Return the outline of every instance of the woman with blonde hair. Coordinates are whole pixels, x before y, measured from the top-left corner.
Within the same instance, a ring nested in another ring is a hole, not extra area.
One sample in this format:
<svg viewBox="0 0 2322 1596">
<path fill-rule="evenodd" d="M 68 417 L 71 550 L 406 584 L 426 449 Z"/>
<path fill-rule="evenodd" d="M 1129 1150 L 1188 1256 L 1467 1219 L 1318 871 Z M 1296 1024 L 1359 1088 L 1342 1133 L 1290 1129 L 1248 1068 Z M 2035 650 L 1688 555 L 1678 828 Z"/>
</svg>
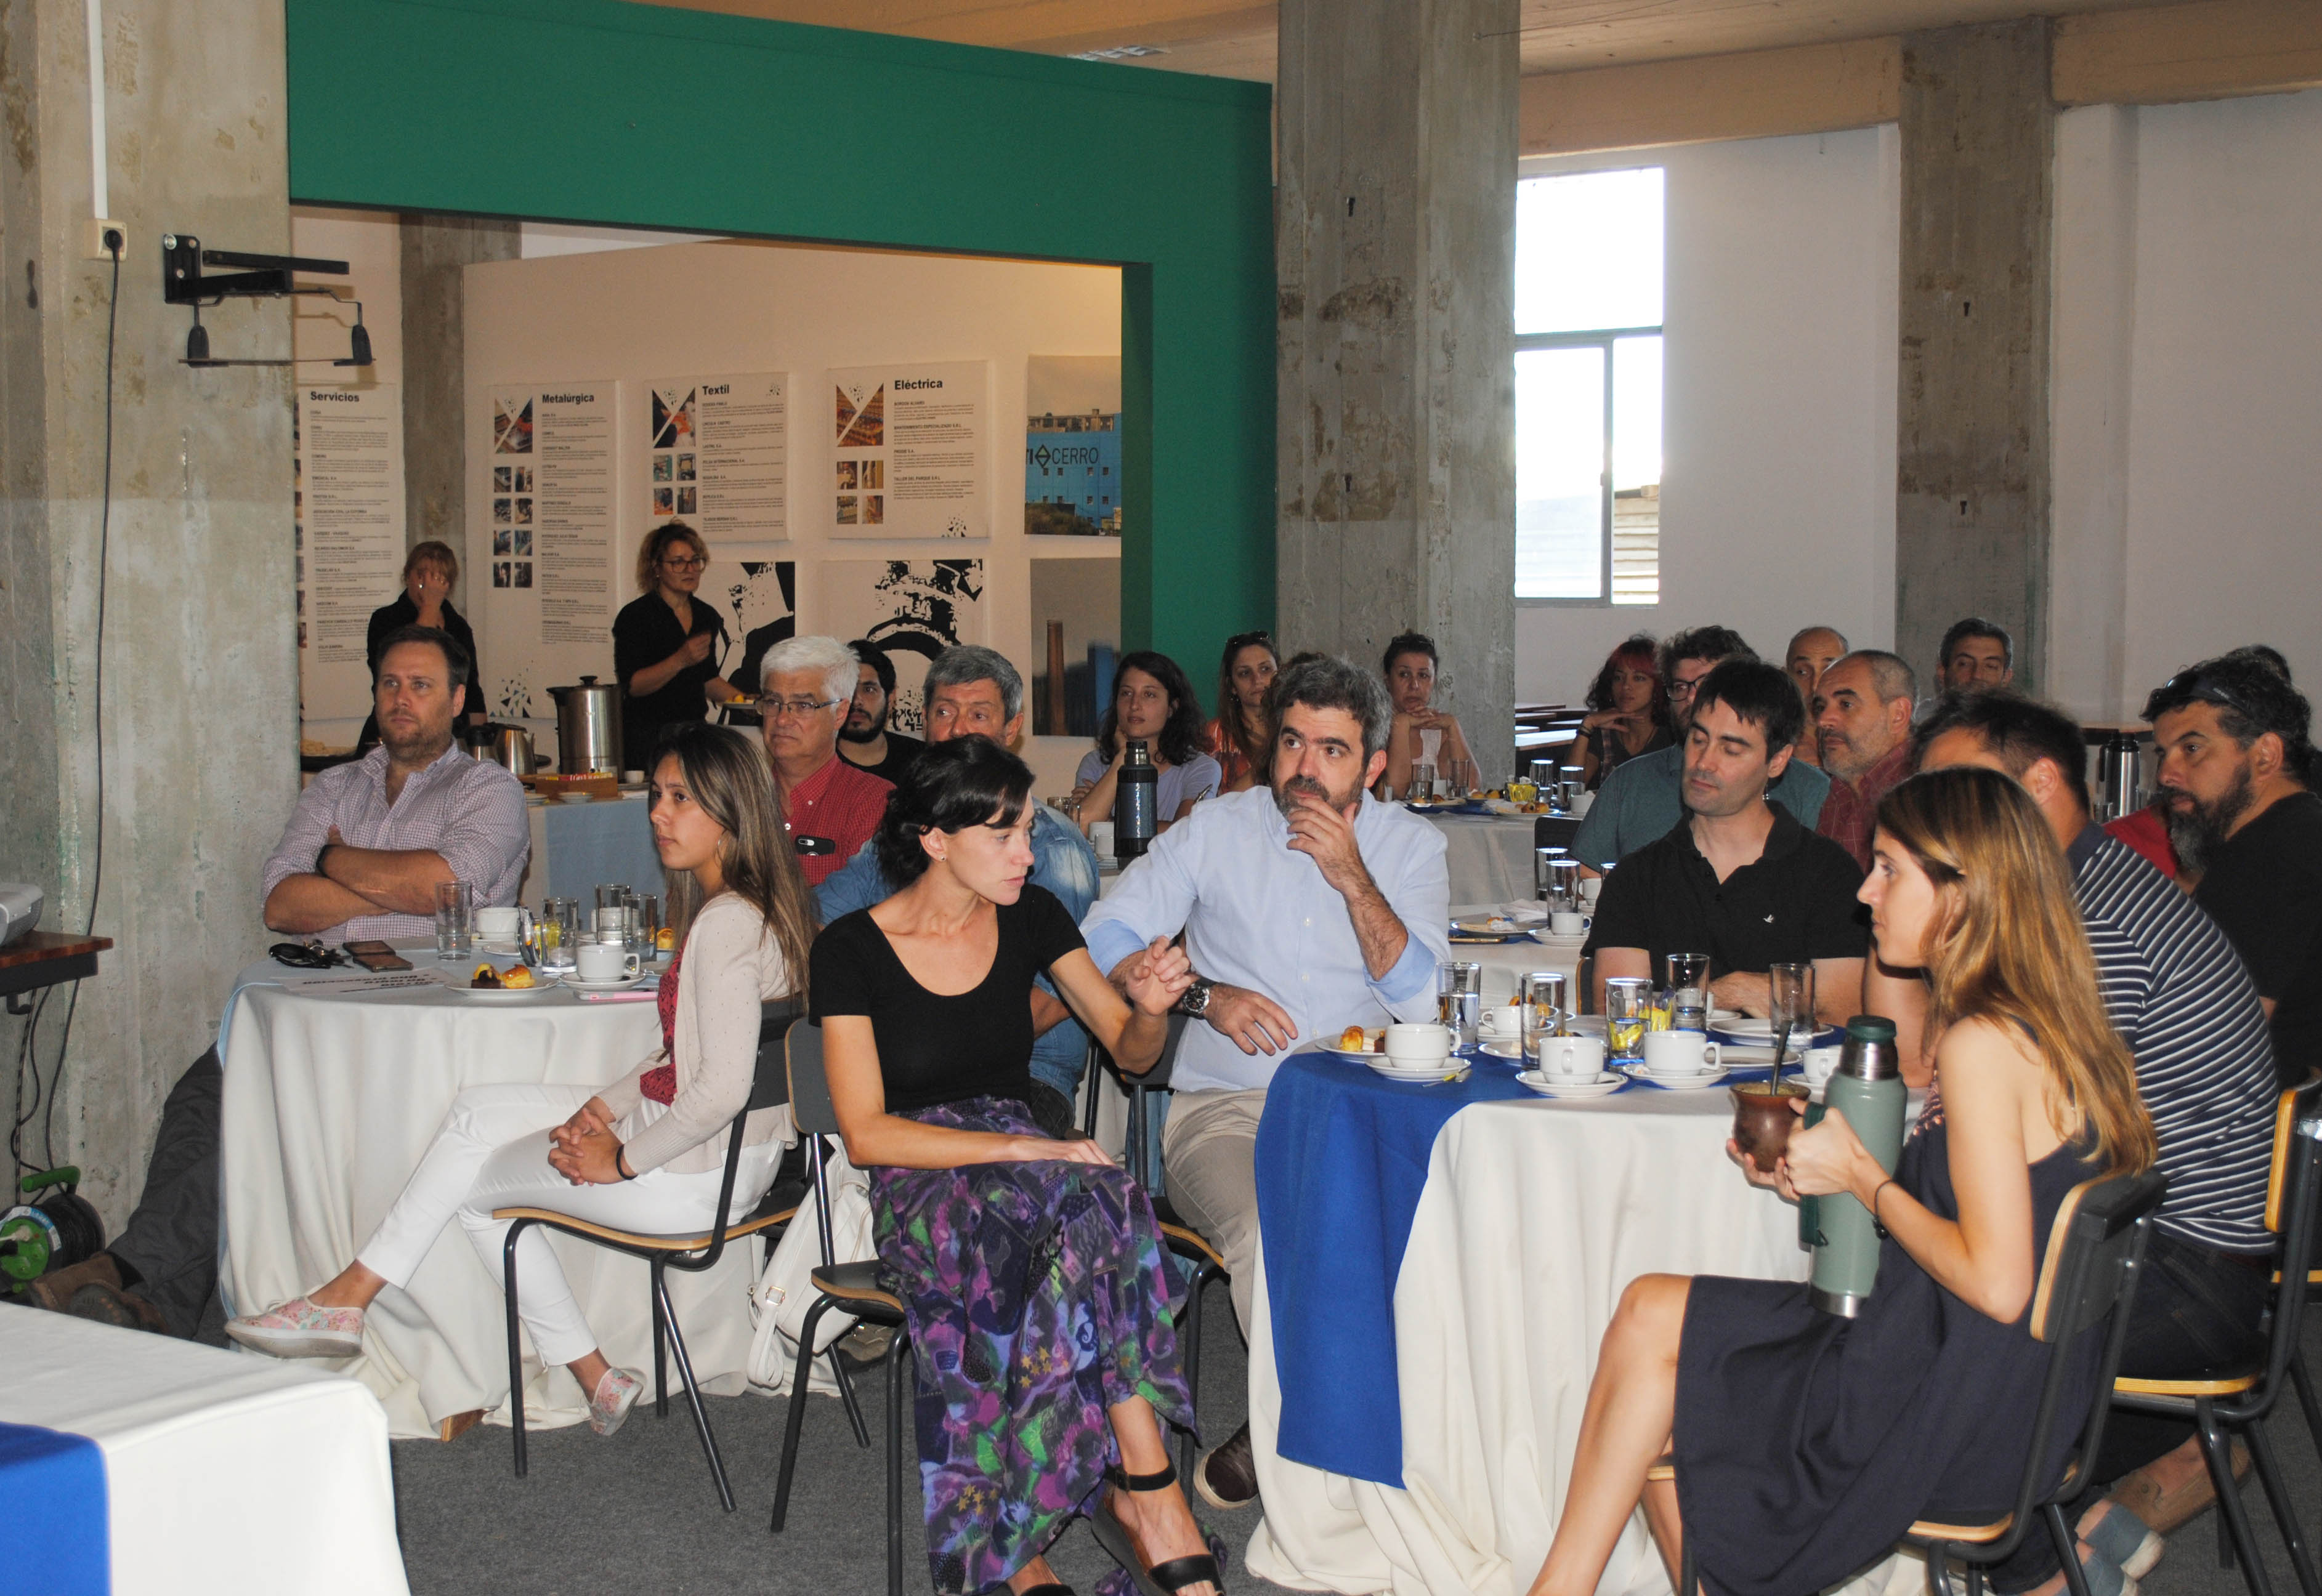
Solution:
<svg viewBox="0 0 2322 1596">
<path fill-rule="evenodd" d="M 512 1084 L 471 1088 L 461 1094 L 401 1194 L 354 1260 L 325 1284 L 265 1312 L 230 1321 L 226 1333 L 243 1345 L 280 1356 L 347 1357 L 361 1351 L 365 1310 L 384 1288 L 407 1284 L 446 1225 L 456 1217 L 496 1281 L 508 1223 L 492 1218 L 495 1208 L 541 1205 L 621 1229 L 668 1233 L 700 1232 L 714 1221 L 732 1119 L 749 1099 L 764 1003 L 805 998 L 813 924 L 795 859 L 783 833 L 763 755 L 738 732 L 699 725 L 674 729 L 652 776 L 651 821 L 680 950 L 657 987 L 663 1047 L 606 1087 Z M 603 1436 L 617 1430 L 644 1384 L 639 1371 L 611 1366 L 590 1333 L 544 1236 L 533 1229 L 518 1242 L 519 1311 L 543 1363 L 565 1365 L 590 1400 L 590 1425 Z M 782 1150 L 795 1138 L 787 1108 L 754 1112 L 745 1122 L 732 1211 L 751 1212 L 772 1184 Z"/>
<path fill-rule="evenodd" d="M 1838 1114 L 1794 1133 L 1772 1176 L 1763 1177 L 1728 1143 L 1748 1178 L 1789 1196 L 1851 1192 L 1886 1228 L 1876 1290 L 1852 1320 L 1815 1309 L 1802 1282 L 1648 1274 L 1630 1282 L 1605 1332 L 1553 1545 L 1531 1590 L 1568 1596 L 1592 1593 L 1639 1499 L 1671 1568 L 1683 1537 L 1707 1586 L 1729 1596 L 1783 1596 L 1830 1587 L 1883 1555 L 1924 1509 L 1971 1516 L 2007 1511 L 2024 1468 L 2048 1353 L 2027 1330 L 2036 1272 L 2057 1208 L 2073 1185 L 2099 1175 L 2143 1172 L 2157 1151 L 2127 1051 L 2107 1020 L 2067 865 L 2034 802 L 2005 774 L 1961 767 L 1923 774 L 1890 791 L 1879 807 L 1872 869 L 1861 890 L 1883 962 L 1926 974 L 1936 1083 L 1890 1177 Z M 2063 1412 L 2085 1412 L 2100 1346 L 2088 1336 Z M 1675 1482 L 1645 1486 L 1647 1468 L 1665 1453 L 1674 1456 Z M 2059 1470 L 2074 1427 L 2060 1425 L 2046 1467 Z"/>
<path fill-rule="evenodd" d="M 652 530 L 641 543 L 635 579 L 641 596 L 623 607 L 614 621 L 615 672 L 622 689 L 624 762 L 638 769 L 651 769 L 665 726 L 702 720 L 707 706 L 744 696 L 719 671 L 728 635 L 722 616 L 697 595 L 708 563 L 707 544 L 695 529 L 682 521 L 670 521 Z"/>
<path fill-rule="evenodd" d="M 464 647 L 471 666 L 460 722 L 480 725 L 490 717 L 472 629 L 449 600 L 460 577 L 459 557 L 447 543 L 429 539 L 411 547 L 403 571 L 404 593 L 394 601 L 373 611 L 367 625 L 367 663 L 375 680 L 388 636 L 410 625 L 432 627 L 446 632 Z M 356 752 L 367 753 L 379 741 L 376 713 L 371 714 L 360 731 Z"/>
</svg>

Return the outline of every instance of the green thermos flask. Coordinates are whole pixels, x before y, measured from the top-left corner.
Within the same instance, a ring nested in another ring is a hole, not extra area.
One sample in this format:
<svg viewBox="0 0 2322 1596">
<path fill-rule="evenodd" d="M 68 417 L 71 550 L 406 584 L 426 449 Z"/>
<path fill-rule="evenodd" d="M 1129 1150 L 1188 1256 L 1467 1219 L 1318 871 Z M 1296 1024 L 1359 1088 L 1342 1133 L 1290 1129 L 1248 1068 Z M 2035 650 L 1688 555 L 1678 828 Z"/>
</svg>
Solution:
<svg viewBox="0 0 2322 1596">
<path fill-rule="evenodd" d="M 1824 1088 L 1824 1103 L 1809 1106 L 1805 1124 L 1815 1125 L 1830 1110 L 1841 1111 L 1865 1148 L 1891 1173 L 1898 1162 L 1908 1092 L 1899 1071 L 1894 1021 L 1880 1016 L 1856 1016 L 1848 1022 L 1841 1061 Z M 1839 1193 L 1799 1199 L 1800 1242 L 1815 1250 L 1810 1299 L 1821 1310 L 1849 1318 L 1856 1316 L 1876 1284 L 1882 1237 L 1869 1211 L 1851 1194 Z"/>
</svg>

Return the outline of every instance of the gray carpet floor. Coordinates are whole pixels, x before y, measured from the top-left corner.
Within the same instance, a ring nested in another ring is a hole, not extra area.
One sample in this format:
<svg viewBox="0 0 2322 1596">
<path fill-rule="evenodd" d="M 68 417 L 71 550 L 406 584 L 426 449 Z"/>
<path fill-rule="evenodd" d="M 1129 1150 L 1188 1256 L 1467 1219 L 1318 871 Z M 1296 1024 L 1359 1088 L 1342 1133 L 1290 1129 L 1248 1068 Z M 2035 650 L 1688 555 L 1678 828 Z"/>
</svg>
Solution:
<svg viewBox="0 0 2322 1596">
<path fill-rule="evenodd" d="M 663 1420 L 645 1403 L 609 1442 L 579 1427 L 534 1435 L 528 1478 L 513 1477 L 507 1430 L 481 1426 L 450 1445 L 418 1439 L 393 1444 L 400 1537 L 414 1596 L 489 1591 L 498 1596 L 582 1596 L 646 1590 L 669 1596 L 756 1591 L 877 1595 L 884 1591 L 883 1375 L 868 1372 L 859 1382 L 874 1445 L 858 1449 L 836 1401 L 811 1398 L 788 1529 L 778 1537 L 767 1531 L 787 1403 L 750 1395 L 708 1401 L 737 1501 L 735 1514 L 722 1512 L 681 1396 Z M 1247 1362 L 1223 1290 L 1206 1294 L 1200 1409 L 1215 1439 L 1229 1434 L 1244 1418 Z M 2148 1596 L 2223 1596 L 2245 1590 L 2241 1573 L 2219 1569 L 2214 1509 L 2180 1530 L 2143 1588 Z M 2277 1415 L 2272 1428 L 2307 1535 L 2322 1534 L 2322 1462 L 2293 1407 Z M 1083 1523 L 1069 1528 L 1051 1558 L 1060 1575 L 1085 1596 L 1112 1564 Z M 1276 1590 L 1243 1573 L 1240 1555 L 1261 1515 L 1257 1508 L 1223 1515 L 1197 1503 L 1196 1512 L 1231 1548 L 1229 1585 L 1239 1591 Z M 2244 1489 L 2276 1590 L 2289 1596 L 2298 1589 L 2254 1479 Z M 906 1591 L 916 1596 L 929 1590 L 915 1517 L 906 1544 Z M 2308 1332 L 2308 1360 L 2322 1368 L 2322 1325 Z"/>
</svg>

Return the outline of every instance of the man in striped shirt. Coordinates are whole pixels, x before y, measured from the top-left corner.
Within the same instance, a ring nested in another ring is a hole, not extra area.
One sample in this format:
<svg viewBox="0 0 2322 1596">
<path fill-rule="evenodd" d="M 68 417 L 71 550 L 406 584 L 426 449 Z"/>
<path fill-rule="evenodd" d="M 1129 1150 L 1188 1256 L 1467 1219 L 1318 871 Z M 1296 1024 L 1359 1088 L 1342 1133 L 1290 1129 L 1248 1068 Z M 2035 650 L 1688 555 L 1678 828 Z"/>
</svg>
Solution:
<svg viewBox="0 0 2322 1596">
<path fill-rule="evenodd" d="M 2265 1015 L 2248 971 L 2217 923 L 2142 857 L 2090 822 L 2085 744 L 2077 724 L 2054 709 L 2007 692 L 1951 693 L 1933 706 L 1915 733 L 1922 770 L 1973 764 L 2013 775 L 2035 799 L 2068 856 L 2108 1015 L 2135 1057 L 2140 1090 L 2154 1124 L 2169 1189 L 2146 1257 L 2120 1373 L 2147 1378 L 2184 1378 L 2252 1354 L 2262 1345 L 2272 1238 L 2263 1225 L 2277 1090 Z M 2101 1483 L 2135 1470 L 2114 1494 L 2156 1532 L 2175 1528 L 2210 1500 L 2208 1475 L 2187 1426 L 2118 1412 L 2093 1479 Z M 2055 1570 L 2047 1537 L 2033 1537 L 2006 1569 L 2005 1588 L 2025 1590 Z M 2126 1542 L 2101 1537 L 2141 1573 L 2159 1546 L 2130 1524 Z M 2096 1503 L 2082 1519 L 2084 1538 L 2107 1514 L 2107 1503 Z"/>
</svg>

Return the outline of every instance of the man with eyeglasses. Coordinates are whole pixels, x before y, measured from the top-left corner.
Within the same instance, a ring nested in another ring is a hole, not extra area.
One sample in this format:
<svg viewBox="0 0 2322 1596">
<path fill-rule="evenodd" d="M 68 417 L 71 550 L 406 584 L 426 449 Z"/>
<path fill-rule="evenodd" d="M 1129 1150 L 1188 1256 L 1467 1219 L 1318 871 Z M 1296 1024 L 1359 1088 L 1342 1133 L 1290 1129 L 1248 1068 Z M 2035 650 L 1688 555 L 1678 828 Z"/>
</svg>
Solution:
<svg viewBox="0 0 2322 1596">
<path fill-rule="evenodd" d="M 764 659 L 759 710 L 762 734 L 772 769 L 785 823 L 807 886 L 818 887 L 869 841 L 883 816 L 892 784 L 837 757 L 836 745 L 840 720 L 853 696 L 861 661 L 846 645 L 829 636 L 789 638 L 770 649 Z"/>
<path fill-rule="evenodd" d="M 889 725 L 897 678 L 895 669 L 884 647 L 866 639 L 856 639 L 848 644 L 861 661 L 855 690 L 838 734 L 838 752 L 841 759 L 891 783 L 897 782 L 926 745 L 923 742 L 891 729 Z"/>
<path fill-rule="evenodd" d="M 2194 898 L 2225 932 L 2249 970 L 2269 1017 L 2278 1078 L 2288 1088 L 2322 1064 L 2322 800 L 2313 790 L 2317 775 L 2308 702 L 2275 669 L 2240 651 L 2179 673 L 2148 697 L 2143 714 L 2153 725 L 2164 819 L 2177 856 L 2199 880 Z"/>
<path fill-rule="evenodd" d="M 1725 660 L 1759 658 L 1739 634 L 1720 625 L 1705 625 L 1675 634 L 1661 645 L 1659 663 L 1668 692 L 1676 744 L 1625 761 L 1607 777 L 1575 837 L 1570 853 L 1589 874 L 1608 870 L 1622 858 L 1667 835 L 1686 816 L 1683 790 L 1685 747 L 1692 719 L 1693 695 L 1700 681 Z M 1789 812 L 1809 832 L 1815 828 L 1831 781 L 1821 771 L 1791 758 L 1768 789 L 1765 796 Z"/>
</svg>

